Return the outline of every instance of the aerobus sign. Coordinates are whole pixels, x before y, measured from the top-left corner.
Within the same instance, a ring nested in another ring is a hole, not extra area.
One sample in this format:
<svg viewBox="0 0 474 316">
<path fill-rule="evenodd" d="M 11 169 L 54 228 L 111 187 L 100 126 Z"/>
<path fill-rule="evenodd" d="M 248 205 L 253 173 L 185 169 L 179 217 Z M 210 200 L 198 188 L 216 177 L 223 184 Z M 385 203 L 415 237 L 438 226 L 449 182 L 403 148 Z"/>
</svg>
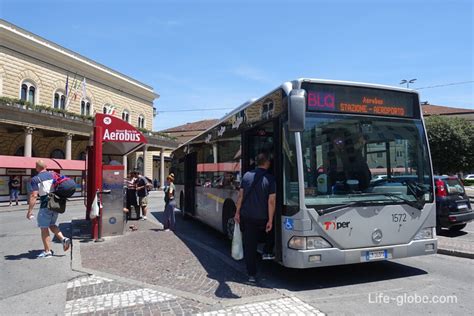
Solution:
<svg viewBox="0 0 474 316">
<path fill-rule="evenodd" d="M 142 143 L 147 143 L 144 135 L 135 128 L 128 123 L 115 117 L 110 115 L 100 114 L 96 114 L 96 126 L 102 127 L 102 142 L 119 142 Z"/>
<path fill-rule="evenodd" d="M 374 115 L 404 117 L 414 118 L 420 115 L 414 111 L 418 108 L 418 99 L 416 94 L 407 92 L 352 86 L 347 86 L 323 84 L 303 83 L 302 88 L 306 90 L 307 94 L 307 112 L 325 112 L 348 113 Z"/>
</svg>

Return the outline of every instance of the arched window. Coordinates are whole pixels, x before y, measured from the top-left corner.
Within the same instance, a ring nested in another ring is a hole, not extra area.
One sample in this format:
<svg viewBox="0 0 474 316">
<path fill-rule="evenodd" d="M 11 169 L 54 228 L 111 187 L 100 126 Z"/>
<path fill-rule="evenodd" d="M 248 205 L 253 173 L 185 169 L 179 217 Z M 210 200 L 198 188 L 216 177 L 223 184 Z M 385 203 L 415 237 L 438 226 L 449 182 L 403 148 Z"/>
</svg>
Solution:
<svg viewBox="0 0 474 316">
<path fill-rule="evenodd" d="M 60 109 L 64 110 L 65 108 L 66 99 L 64 91 L 61 90 L 57 90 L 54 95 L 53 107 L 56 109 Z"/>
<path fill-rule="evenodd" d="M 24 156 L 24 146 L 20 146 L 22 147 L 18 147 L 14 154 L 14 156 Z M 36 154 L 34 150 L 32 148 L 32 157 L 36 157 Z"/>
<path fill-rule="evenodd" d="M 78 160 L 86 160 L 86 152 L 82 151 L 83 152 L 80 152 L 78 156 Z"/>
<path fill-rule="evenodd" d="M 103 110 L 103 114 L 107 114 L 108 110 L 107 106 L 104 105 L 103 108 L 102 112 Z"/>
<path fill-rule="evenodd" d="M 138 127 L 141 128 L 145 128 L 145 119 L 143 115 L 139 115 L 138 120 Z"/>
<path fill-rule="evenodd" d="M 81 115 L 91 116 L 91 104 L 90 100 L 86 99 L 83 99 L 81 102 Z"/>
<path fill-rule="evenodd" d="M 126 110 L 125 109 L 122 113 L 122 120 L 125 120 L 123 121 L 129 122 L 129 112 Z"/>
<path fill-rule="evenodd" d="M 65 159 L 65 155 L 63 150 L 59 149 L 55 149 L 51 152 L 50 157 L 50 158 L 61 159 Z"/>
<path fill-rule="evenodd" d="M 21 100 L 31 102 L 29 103 L 35 104 L 36 96 L 36 87 L 32 82 L 28 81 L 24 81 L 21 86 L 20 97 Z"/>
</svg>

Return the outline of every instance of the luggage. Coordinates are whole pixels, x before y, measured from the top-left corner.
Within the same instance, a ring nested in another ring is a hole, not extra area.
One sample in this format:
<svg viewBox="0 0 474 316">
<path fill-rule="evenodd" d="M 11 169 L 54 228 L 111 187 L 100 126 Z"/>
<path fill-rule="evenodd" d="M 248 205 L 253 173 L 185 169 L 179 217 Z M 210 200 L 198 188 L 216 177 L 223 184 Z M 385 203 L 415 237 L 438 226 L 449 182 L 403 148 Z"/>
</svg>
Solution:
<svg viewBox="0 0 474 316">
<path fill-rule="evenodd" d="M 55 172 L 52 172 L 53 176 L 52 190 L 56 196 L 67 199 L 68 198 L 72 196 L 76 191 L 76 184 L 74 180 L 70 178 L 63 175 L 61 175 Z"/>
</svg>

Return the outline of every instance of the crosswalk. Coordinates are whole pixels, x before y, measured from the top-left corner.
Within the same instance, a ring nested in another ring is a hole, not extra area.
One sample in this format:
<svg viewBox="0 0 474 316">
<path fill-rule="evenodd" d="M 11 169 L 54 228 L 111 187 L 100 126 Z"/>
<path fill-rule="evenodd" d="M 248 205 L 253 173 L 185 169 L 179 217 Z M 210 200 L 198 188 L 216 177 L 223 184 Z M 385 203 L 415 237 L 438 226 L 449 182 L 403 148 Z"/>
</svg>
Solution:
<svg viewBox="0 0 474 316">
<path fill-rule="evenodd" d="M 91 275 L 70 281 L 67 285 L 67 297 L 64 311 L 64 315 L 140 315 L 146 314 L 155 315 L 185 315 L 208 316 L 247 315 L 312 315 L 319 316 L 325 315 L 312 306 L 295 297 L 284 297 L 268 299 L 264 301 L 259 301 L 224 307 L 218 302 L 214 305 L 204 304 L 150 288 L 142 287 L 98 276 Z"/>
<path fill-rule="evenodd" d="M 138 307 L 150 304 L 160 303 L 177 299 L 177 297 L 173 295 L 146 288 L 136 288 L 123 291 L 120 286 L 111 286 L 113 280 L 96 276 L 87 276 L 69 282 L 67 286 L 69 300 L 66 301 L 64 315 L 77 315 L 89 313 L 93 313 L 97 314 L 109 311 L 121 310 L 129 308 Z"/>
</svg>

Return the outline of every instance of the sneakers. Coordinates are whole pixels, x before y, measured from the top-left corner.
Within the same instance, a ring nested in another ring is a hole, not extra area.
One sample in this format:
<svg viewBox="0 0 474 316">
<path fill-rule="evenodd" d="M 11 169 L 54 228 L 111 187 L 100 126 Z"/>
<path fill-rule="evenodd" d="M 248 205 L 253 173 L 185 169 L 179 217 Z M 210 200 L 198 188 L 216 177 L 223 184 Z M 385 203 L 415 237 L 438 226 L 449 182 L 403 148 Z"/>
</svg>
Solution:
<svg viewBox="0 0 474 316">
<path fill-rule="evenodd" d="M 71 244 L 71 239 L 66 237 L 62 240 L 63 248 L 63 250 L 66 251 L 70 248 Z"/>
<path fill-rule="evenodd" d="M 275 259 L 275 255 L 270 253 L 266 253 L 262 255 L 262 260 L 273 260 Z"/>
<path fill-rule="evenodd" d="M 49 258 L 53 256 L 53 251 L 49 251 L 49 252 L 44 251 L 38 255 L 37 258 L 41 259 L 44 258 Z"/>
<path fill-rule="evenodd" d="M 144 216 L 142 217 L 141 218 L 142 222 L 143 221 L 147 220 L 147 218 L 148 217 Z"/>
</svg>

